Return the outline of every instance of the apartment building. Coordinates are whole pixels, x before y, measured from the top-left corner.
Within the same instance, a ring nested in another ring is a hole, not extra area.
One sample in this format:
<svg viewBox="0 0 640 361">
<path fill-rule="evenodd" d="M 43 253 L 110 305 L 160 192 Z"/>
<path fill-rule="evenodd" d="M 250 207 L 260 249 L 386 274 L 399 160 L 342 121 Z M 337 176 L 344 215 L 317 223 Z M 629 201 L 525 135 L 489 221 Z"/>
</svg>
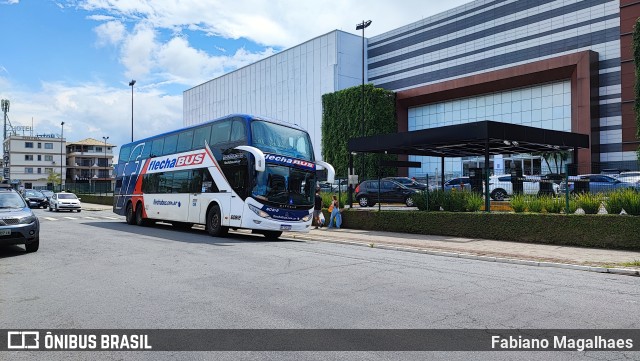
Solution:
<svg viewBox="0 0 640 361">
<path fill-rule="evenodd" d="M 65 183 L 86 183 L 104 186 L 105 183 L 111 184 L 113 180 L 113 158 L 114 154 L 113 150 L 116 146 L 107 142 L 108 138 L 102 140 L 102 141 L 91 138 L 87 138 L 83 140 L 75 142 L 70 142 L 66 144 L 66 154 L 68 165 L 66 175 Z"/>
<path fill-rule="evenodd" d="M 8 172 L 9 178 L 13 184 L 19 184 L 28 189 L 31 188 L 37 189 L 42 188 L 46 188 L 49 182 L 48 177 L 51 172 L 63 175 L 66 170 L 66 165 L 64 153 L 65 142 L 64 138 L 57 137 L 57 135 L 52 134 L 48 135 L 38 135 L 34 136 L 12 135 L 5 139 L 5 144 L 7 144 L 8 154 L 5 154 L 5 166 L 8 159 Z"/>
</svg>

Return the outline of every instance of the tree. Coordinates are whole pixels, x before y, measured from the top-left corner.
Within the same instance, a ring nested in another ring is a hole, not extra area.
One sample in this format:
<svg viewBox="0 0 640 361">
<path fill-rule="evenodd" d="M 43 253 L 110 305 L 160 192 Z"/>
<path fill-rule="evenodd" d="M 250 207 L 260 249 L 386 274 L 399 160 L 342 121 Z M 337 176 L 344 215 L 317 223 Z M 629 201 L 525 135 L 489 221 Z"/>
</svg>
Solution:
<svg viewBox="0 0 640 361">
<path fill-rule="evenodd" d="M 549 170 L 553 173 L 559 174 L 563 173 L 564 167 L 563 168 L 564 163 L 568 160 L 569 156 L 569 152 L 563 151 L 549 151 L 547 152 L 540 152 L 534 153 L 531 155 L 541 156 L 544 160 Z M 551 165 L 552 160 L 555 167 L 555 172 Z"/>
<path fill-rule="evenodd" d="M 47 183 L 51 183 L 55 185 L 61 185 L 61 178 L 60 174 L 57 173 L 52 170 L 49 170 L 47 178 Z"/>
</svg>

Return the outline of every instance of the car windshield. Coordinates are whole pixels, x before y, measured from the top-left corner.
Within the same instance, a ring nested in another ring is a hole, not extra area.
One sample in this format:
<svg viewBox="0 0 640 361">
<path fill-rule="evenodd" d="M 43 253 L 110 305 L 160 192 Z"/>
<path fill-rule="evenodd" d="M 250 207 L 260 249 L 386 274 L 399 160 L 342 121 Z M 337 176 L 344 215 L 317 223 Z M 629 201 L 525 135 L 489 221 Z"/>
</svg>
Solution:
<svg viewBox="0 0 640 361">
<path fill-rule="evenodd" d="M 309 135 L 304 131 L 273 123 L 255 120 L 251 123 L 252 139 L 252 145 L 266 153 L 274 153 L 279 155 L 283 155 L 309 161 L 314 161 L 314 154 Z"/>
<path fill-rule="evenodd" d="M 0 193 L 0 208 L 6 209 L 7 208 L 25 208 L 26 204 L 23 198 L 19 194 L 15 193 Z"/>
<path fill-rule="evenodd" d="M 295 207 L 298 206 L 306 208 L 313 206 L 314 202 L 315 182 L 315 172 L 307 171 L 278 165 L 268 164 L 264 172 L 258 172 L 256 179 L 256 183 L 252 191 L 252 196 L 263 203 L 279 206 L 286 205 Z"/>
<path fill-rule="evenodd" d="M 71 193 L 59 193 L 58 196 L 59 199 L 77 199 L 76 195 Z"/>
</svg>

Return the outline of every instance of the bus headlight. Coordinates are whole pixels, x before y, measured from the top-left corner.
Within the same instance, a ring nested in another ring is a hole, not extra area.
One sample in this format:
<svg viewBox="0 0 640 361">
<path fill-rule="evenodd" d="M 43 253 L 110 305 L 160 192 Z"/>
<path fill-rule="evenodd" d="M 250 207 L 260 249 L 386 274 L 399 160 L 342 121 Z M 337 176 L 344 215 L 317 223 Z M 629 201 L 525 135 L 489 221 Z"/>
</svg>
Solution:
<svg viewBox="0 0 640 361">
<path fill-rule="evenodd" d="M 249 203 L 249 208 L 257 215 L 260 217 L 265 218 L 271 218 L 268 213 L 250 204 Z"/>
<path fill-rule="evenodd" d="M 304 222 L 306 222 L 310 220 L 311 218 L 311 214 L 304 216 L 301 220 Z"/>
</svg>

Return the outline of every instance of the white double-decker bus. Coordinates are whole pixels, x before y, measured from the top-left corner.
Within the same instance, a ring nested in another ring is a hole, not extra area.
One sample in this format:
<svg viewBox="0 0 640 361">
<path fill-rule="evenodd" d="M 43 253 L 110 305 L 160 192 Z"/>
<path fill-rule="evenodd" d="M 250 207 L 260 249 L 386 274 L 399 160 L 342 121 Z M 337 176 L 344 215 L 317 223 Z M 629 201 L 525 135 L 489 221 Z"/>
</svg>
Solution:
<svg viewBox="0 0 640 361">
<path fill-rule="evenodd" d="M 116 176 L 113 211 L 125 216 L 128 224 L 146 225 L 158 221 L 171 222 L 175 227 L 189 228 L 195 224 L 203 224 L 212 236 L 222 236 L 230 229 L 251 229 L 270 238 L 277 238 L 285 231 L 307 232 L 311 226 L 316 184 L 316 170 L 318 166 L 327 169 L 328 180 L 332 182 L 335 172 L 330 164 L 316 160 L 309 134 L 298 126 L 265 118 L 241 114 L 235 114 L 198 125 L 181 129 L 123 145 L 115 168 Z"/>
</svg>

